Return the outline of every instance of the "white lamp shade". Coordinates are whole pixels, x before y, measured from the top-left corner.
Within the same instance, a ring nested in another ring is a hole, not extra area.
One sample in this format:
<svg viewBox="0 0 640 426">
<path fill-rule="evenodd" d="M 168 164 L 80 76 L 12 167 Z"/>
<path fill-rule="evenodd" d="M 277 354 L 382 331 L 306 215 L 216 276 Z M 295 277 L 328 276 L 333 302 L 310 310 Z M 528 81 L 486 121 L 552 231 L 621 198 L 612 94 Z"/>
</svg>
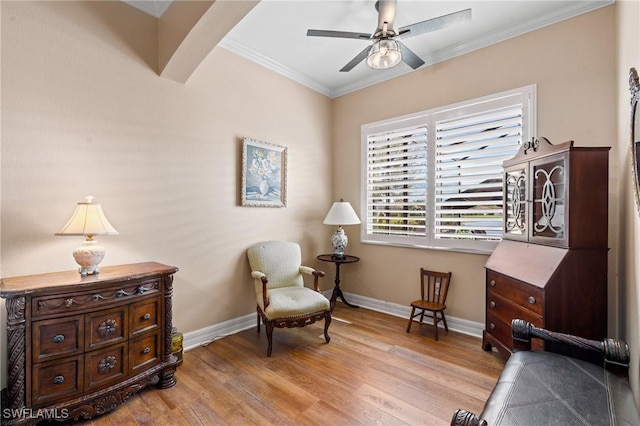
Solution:
<svg viewBox="0 0 640 426">
<path fill-rule="evenodd" d="M 101 205 L 92 203 L 93 197 L 87 195 L 86 202 L 79 202 L 71 218 L 63 228 L 54 235 L 84 236 L 105 235 L 117 235 L 118 231 L 109 223 L 103 212 Z"/>
<path fill-rule="evenodd" d="M 360 224 L 361 222 L 357 215 L 352 207 L 349 203 L 342 200 L 338 202 L 334 202 L 331 208 L 325 218 L 322 224 L 331 225 L 351 225 Z"/>
</svg>

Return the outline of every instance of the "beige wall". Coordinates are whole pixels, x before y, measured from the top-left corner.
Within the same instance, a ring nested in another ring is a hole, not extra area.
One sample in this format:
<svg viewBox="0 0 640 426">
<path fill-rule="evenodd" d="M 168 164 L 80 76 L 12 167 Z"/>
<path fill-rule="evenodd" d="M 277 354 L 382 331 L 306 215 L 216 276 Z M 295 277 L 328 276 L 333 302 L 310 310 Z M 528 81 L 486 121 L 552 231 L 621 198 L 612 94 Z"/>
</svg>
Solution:
<svg viewBox="0 0 640 426">
<path fill-rule="evenodd" d="M 314 263 L 315 255 L 328 249 L 327 231 L 321 222 L 332 201 L 330 191 L 331 100 L 221 48 L 216 47 L 184 85 L 158 77 L 150 64 L 155 63 L 157 21 L 120 2 L 2 2 L 2 156 L 1 179 L 2 277 L 76 268 L 70 252 L 82 242 L 80 238 L 54 236 L 86 194 L 93 194 L 120 235 L 98 238 L 107 250 L 103 266 L 152 260 L 180 267 L 174 282 L 174 322 L 184 333 L 255 312 L 255 295 L 244 250 L 259 240 L 280 238 L 301 242 L 306 262 Z M 239 206 L 241 137 L 249 137 L 288 147 L 288 206 L 284 208 L 252 208 Z M 7 367 L 3 358 L 2 375 Z"/>
<path fill-rule="evenodd" d="M 618 216 L 611 218 L 619 232 L 618 257 L 619 275 L 615 278 L 619 288 L 619 310 L 617 319 L 620 325 L 620 336 L 629 343 L 632 358 L 631 363 L 630 380 L 636 396 L 636 403 L 640 407 L 640 319 L 639 314 L 640 302 L 640 206 L 634 205 L 633 184 L 631 173 L 630 114 L 629 69 L 634 66 L 640 72 L 640 1 L 616 1 L 617 71 L 616 91 L 618 95 L 617 106 L 618 111 L 617 128 L 617 154 L 619 167 L 618 178 L 615 185 L 620 195 Z"/>
<path fill-rule="evenodd" d="M 0 2 L 2 50 L 1 242 L 0 277 L 76 268 L 70 253 L 79 240 L 52 236 L 69 217 L 76 202 L 89 193 L 96 197 L 121 235 L 99 239 L 108 248 L 104 265 L 153 260 L 176 265 L 174 320 L 183 332 L 191 331 L 253 312 L 255 306 L 243 250 L 254 241 L 278 237 L 302 242 L 306 261 L 314 265 L 314 255 L 328 249 L 328 231 L 320 223 L 333 198 L 343 197 L 360 207 L 360 125 L 534 83 L 538 86 L 538 134 L 558 143 L 572 138 L 581 146 L 612 146 L 610 198 L 610 331 L 630 340 L 634 359 L 633 384 L 638 389 L 639 319 L 640 294 L 637 290 L 640 224 L 628 181 L 628 86 L 625 80 L 631 63 L 640 68 L 639 3 L 627 1 L 469 54 L 332 101 L 222 49 L 216 47 L 184 85 L 160 78 L 154 71 L 157 61 L 157 20 L 117 2 L 14 2 Z M 358 228 L 351 226 L 349 251 L 360 256 L 362 261 L 343 270 L 345 291 L 404 305 L 416 296 L 418 267 L 426 266 L 453 271 L 455 281 L 449 301 L 449 315 L 483 323 L 485 255 L 363 245 L 358 242 Z M 289 206 L 284 209 L 239 208 L 240 139 L 246 136 L 289 147 Z M 0 373 L 4 376 L 6 365 L 3 358 Z M 620 317 L 615 306 L 620 301 Z"/>
<path fill-rule="evenodd" d="M 360 128 L 362 124 L 411 113 L 537 83 L 538 115 L 538 135 L 548 137 L 554 144 L 573 139 L 578 146 L 612 146 L 615 153 L 616 118 L 614 8 L 607 7 L 409 74 L 334 100 L 334 193 L 360 206 Z M 363 259 L 353 270 L 345 269 L 345 291 L 400 304 L 406 304 L 418 295 L 418 274 L 420 266 L 453 272 L 453 279 L 447 305 L 448 315 L 484 323 L 484 264 L 488 256 L 419 249 L 392 248 L 355 243 L 349 248 Z M 615 259 L 617 250 L 611 236 L 610 259 Z M 610 191 L 611 204 L 616 205 L 616 191 Z M 610 316 L 614 317 L 615 306 L 612 300 Z M 358 230 L 350 226 L 350 235 L 356 235 Z M 610 262 L 612 270 L 615 262 Z"/>
</svg>

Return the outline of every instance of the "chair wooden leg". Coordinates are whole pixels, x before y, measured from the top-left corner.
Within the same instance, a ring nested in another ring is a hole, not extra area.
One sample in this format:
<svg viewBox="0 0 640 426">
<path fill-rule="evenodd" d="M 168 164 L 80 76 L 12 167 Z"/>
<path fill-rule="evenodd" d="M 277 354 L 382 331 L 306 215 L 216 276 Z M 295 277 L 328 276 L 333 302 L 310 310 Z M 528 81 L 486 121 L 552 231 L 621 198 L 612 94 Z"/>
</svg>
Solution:
<svg viewBox="0 0 640 426">
<path fill-rule="evenodd" d="M 326 342 L 327 343 L 331 342 L 330 341 L 330 337 L 328 333 L 328 329 L 332 319 L 330 311 L 329 311 L 325 313 L 325 319 L 324 334 Z"/>
<path fill-rule="evenodd" d="M 260 333 L 261 323 L 261 317 L 259 311 L 257 314 L 257 332 Z"/>
<path fill-rule="evenodd" d="M 444 324 L 445 331 L 448 333 L 448 328 L 444 312 L 441 312 L 442 320 Z"/>
<path fill-rule="evenodd" d="M 416 307 L 412 307 L 411 313 L 410 313 L 408 325 L 406 331 L 408 333 L 410 332 L 411 326 L 412 325 L 415 308 Z"/>
<path fill-rule="evenodd" d="M 433 312 L 433 320 L 435 331 L 435 341 L 438 341 L 438 324 L 437 313 L 435 312 Z"/>
<path fill-rule="evenodd" d="M 423 321 L 425 314 L 425 312 L 424 308 L 421 312 L 420 321 L 421 325 L 423 322 Z"/>
<path fill-rule="evenodd" d="M 266 321 L 265 325 L 267 337 L 268 341 L 267 356 L 270 357 L 272 353 L 272 337 L 274 328 L 274 324 L 273 321 Z"/>
</svg>

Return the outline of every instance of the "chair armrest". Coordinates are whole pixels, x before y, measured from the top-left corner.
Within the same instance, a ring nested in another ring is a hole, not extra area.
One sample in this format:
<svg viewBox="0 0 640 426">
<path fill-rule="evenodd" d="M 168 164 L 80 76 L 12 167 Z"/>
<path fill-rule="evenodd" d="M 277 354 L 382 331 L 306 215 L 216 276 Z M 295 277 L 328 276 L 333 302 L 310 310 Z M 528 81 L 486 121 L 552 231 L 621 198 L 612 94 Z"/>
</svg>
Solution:
<svg viewBox="0 0 640 426">
<path fill-rule="evenodd" d="M 253 279 L 261 279 L 266 276 L 265 274 L 259 271 L 252 271 L 251 275 Z"/>
<path fill-rule="evenodd" d="M 314 287 L 315 291 L 320 291 L 319 288 L 318 278 L 326 276 L 324 275 L 326 274 L 322 271 L 317 271 L 310 267 L 301 265 L 299 268 L 300 273 L 306 275 L 312 275 L 314 278 Z"/>
<path fill-rule="evenodd" d="M 457 409 L 452 417 L 450 425 L 453 426 L 487 426 L 487 422 L 474 413 L 470 412 L 461 409 Z"/>
<path fill-rule="evenodd" d="M 536 327 L 524 320 L 515 318 L 512 322 L 512 334 L 514 351 L 525 350 L 531 350 L 531 338 L 540 338 L 547 341 L 565 344 L 594 352 L 600 355 L 605 364 L 605 368 L 617 372 L 628 369 L 630 361 L 630 354 L 628 344 L 621 340 L 607 338 L 602 341 L 597 341 L 583 338 L 567 334 L 549 331 L 545 329 Z"/>
<path fill-rule="evenodd" d="M 252 271 L 251 275 L 254 280 L 260 280 L 262 285 L 263 308 L 264 310 L 269 304 L 269 299 L 267 295 L 267 286 L 268 280 L 265 274 L 259 271 Z"/>
<path fill-rule="evenodd" d="M 304 275 L 309 275 L 311 276 L 315 270 L 313 268 L 306 266 L 302 265 L 300 266 L 299 267 L 299 272 Z"/>
</svg>

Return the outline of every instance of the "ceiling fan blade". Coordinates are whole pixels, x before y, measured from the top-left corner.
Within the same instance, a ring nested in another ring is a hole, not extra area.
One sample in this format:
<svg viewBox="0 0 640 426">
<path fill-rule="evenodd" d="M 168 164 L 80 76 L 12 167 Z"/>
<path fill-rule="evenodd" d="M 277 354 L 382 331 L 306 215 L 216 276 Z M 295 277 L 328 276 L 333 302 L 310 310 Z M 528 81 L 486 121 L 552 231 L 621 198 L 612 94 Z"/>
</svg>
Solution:
<svg viewBox="0 0 640 426">
<path fill-rule="evenodd" d="M 307 36 L 327 37 L 344 38 L 361 39 L 368 40 L 371 38 L 371 34 L 352 32 L 339 31 L 325 30 L 317 30 L 309 29 L 307 32 Z"/>
<path fill-rule="evenodd" d="M 396 12 L 396 8 L 397 0 L 380 0 L 376 2 L 375 7 L 379 14 L 378 19 L 378 27 L 376 31 L 376 34 L 384 30 L 393 30 L 393 26 Z M 385 29 L 385 23 L 387 24 Z"/>
<path fill-rule="evenodd" d="M 368 46 L 364 49 L 355 57 L 341 69 L 340 68 L 340 72 L 347 72 L 351 70 L 352 69 L 366 58 L 372 46 Z"/>
<path fill-rule="evenodd" d="M 401 52 L 402 56 L 402 60 L 412 68 L 416 69 L 423 65 L 425 62 L 419 57 L 411 50 L 402 43 L 398 42 Z"/>
<path fill-rule="evenodd" d="M 420 22 L 403 27 L 398 30 L 398 37 L 402 37 L 404 38 L 418 35 L 442 29 L 454 24 L 466 22 L 471 20 L 471 9 L 467 9 L 456 12 Z"/>
</svg>

